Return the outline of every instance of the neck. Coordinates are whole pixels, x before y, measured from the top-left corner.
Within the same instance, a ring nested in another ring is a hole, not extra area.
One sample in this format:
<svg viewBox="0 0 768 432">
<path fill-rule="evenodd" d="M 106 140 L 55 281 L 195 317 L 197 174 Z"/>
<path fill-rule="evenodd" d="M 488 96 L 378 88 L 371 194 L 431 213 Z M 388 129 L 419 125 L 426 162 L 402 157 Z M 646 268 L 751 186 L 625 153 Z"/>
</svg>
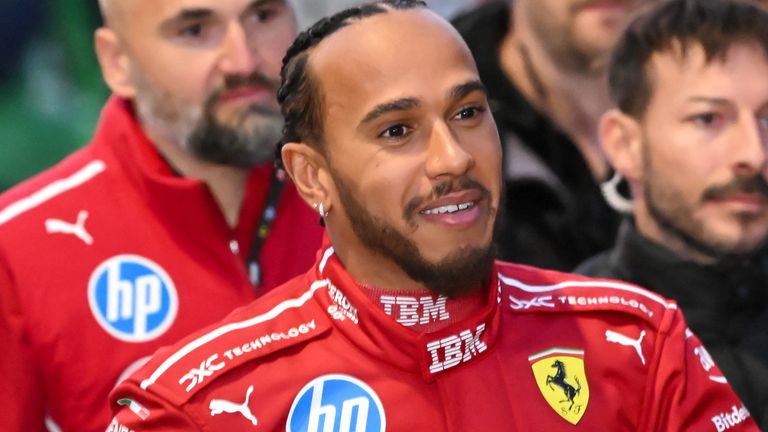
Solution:
<svg viewBox="0 0 768 432">
<path fill-rule="evenodd" d="M 717 263 L 717 258 L 693 246 L 676 232 L 667 228 L 661 224 L 651 215 L 646 206 L 644 200 L 635 198 L 634 201 L 634 216 L 636 229 L 640 235 L 662 246 L 671 252 L 681 260 L 691 262 L 702 265 L 711 265 Z"/>
<path fill-rule="evenodd" d="M 608 175 L 608 165 L 600 145 L 597 130 L 600 116 L 612 106 L 607 87 L 607 79 L 604 71 L 579 73 L 564 70 L 555 63 L 540 45 L 523 31 L 517 29 L 513 32 L 509 32 L 502 42 L 499 53 L 501 66 L 508 77 L 531 104 L 551 119 L 564 132 L 569 136 L 582 154 L 596 180 L 601 181 Z"/>
<path fill-rule="evenodd" d="M 198 180 L 206 184 L 218 205 L 225 219 L 230 227 L 235 227 L 239 220 L 239 215 L 245 193 L 245 186 L 248 175 L 248 170 L 202 161 L 191 156 L 177 145 L 161 139 L 152 139 L 157 148 L 172 168 L 182 176 Z"/>
</svg>

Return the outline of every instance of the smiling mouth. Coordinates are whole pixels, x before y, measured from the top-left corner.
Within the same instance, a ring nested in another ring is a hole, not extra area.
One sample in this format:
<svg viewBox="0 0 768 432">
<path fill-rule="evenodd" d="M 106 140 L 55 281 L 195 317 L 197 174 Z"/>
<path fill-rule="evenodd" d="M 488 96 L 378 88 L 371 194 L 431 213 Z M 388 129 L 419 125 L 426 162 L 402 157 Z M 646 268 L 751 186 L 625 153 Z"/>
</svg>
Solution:
<svg viewBox="0 0 768 432">
<path fill-rule="evenodd" d="M 473 201 L 457 204 L 451 204 L 433 208 L 420 211 L 421 214 L 430 215 L 436 215 L 451 214 L 472 209 L 476 205 Z"/>
</svg>

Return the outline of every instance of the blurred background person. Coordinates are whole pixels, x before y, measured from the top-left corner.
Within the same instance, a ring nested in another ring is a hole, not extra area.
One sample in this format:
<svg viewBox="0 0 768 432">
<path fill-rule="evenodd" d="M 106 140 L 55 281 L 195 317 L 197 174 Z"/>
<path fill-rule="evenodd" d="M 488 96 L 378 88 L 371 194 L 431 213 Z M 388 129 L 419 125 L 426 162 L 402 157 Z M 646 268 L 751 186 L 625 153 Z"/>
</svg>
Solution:
<svg viewBox="0 0 768 432">
<path fill-rule="evenodd" d="M 52 165 L 90 140 L 102 106 L 110 92 L 104 84 L 92 46 L 92 34 L 101 23 L 97 0 L 4 0 L 0 6 L 0 105 L 0 192 Z M 359 2 L 359 0 L 291 0 L 297 14 L 299 29 L 323 16 Z M 488 0 L 431 0 L 429 6 L 447 18 Z"/>
<path fill-rule="evenodd" d="M 274 168 L 275 145 L 282 135 L 283 123 L 276 97 L 282 57 L 298 30 L 293 10 L 284 0 L 102 0 L 105 25 L 95 33 L 95 47 L 103 77 L 111 91 L 90 143 L 53 167 L 0 195 L 0 336 L 5 350 L 0 359 L 0 431 L 44 431 L 44 416 L 51 430 L 103 432 L 109 422 L 105 398 L 112 387 L 156 350 L 220 318 L 310 267 L 322 235 L 318 214 L 305 205 L 283 172 Z"/>
<path fill-rule="evenodd" d="M 629 182 L 634 210 L 623 223 L 615 246 L 578 267 L 577 273 L 631 281 L 678 302 L 689 325 L 701 339 L 754 417 L 768 430 L 768 332 L 766 324 L 768 288 L 768 255 L 765 250 L 768 235 L 768 20 L 768 12 L 748 3 L 722 0 L 676 0 L 635 22 L 618 44 L 609 71 L 611 94 L 619 109 L 608 112 L 601 121 L 600 136 L 611 164 Z M 704 366 L 712 364 L 707 351 L 698 352 Z"/>
<path fill-rule="evenodd" d="M 611 107 L 606 80 L 606 61 L 611 48 L 633 13 L 651 0 L 509 0 L 491 3 L 454 20 L 454 24 L 466 40 L 476 59 L 482 80 L 488 89 L 494 114 L 501 133 L 504 148 L 505 204 L 500 217 L 497 243 L 500 259 L 565 270 L 571 269 L 584 259 L 610 246 L 614 238 L 620 217 L 604 202 L 599 185 L 609 177 L 609 168 L 598 142 L 597 125 L 600 115 Z"/>
</svg>

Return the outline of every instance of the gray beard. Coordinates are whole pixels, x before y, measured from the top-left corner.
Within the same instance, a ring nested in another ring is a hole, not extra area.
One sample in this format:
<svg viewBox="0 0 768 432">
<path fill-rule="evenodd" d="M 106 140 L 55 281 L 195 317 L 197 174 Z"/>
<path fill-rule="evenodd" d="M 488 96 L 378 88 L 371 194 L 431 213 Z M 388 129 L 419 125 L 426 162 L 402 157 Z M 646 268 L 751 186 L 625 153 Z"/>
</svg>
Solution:
<svg viewBox="0 0 768 432">
<path fill-rule="evenodd" d="M 282 136 L 283 120 L 279 112 L 258 106 L 252 106 L 240 114 L 233 125 L 225 125 L 218 121 L 213 113 L 215 96 L 210 97 L 202 108 L 186 106 L 167 94 L 154 91 L 148 83 L 142 81 L 135 100 L 137 114 L 144 128 L 156 135 L 158 139 L 162 139 L 173 143 L 197 159 L 213 163 L 247 169 L 275 160 L 276 145 Z"/>
</svg>

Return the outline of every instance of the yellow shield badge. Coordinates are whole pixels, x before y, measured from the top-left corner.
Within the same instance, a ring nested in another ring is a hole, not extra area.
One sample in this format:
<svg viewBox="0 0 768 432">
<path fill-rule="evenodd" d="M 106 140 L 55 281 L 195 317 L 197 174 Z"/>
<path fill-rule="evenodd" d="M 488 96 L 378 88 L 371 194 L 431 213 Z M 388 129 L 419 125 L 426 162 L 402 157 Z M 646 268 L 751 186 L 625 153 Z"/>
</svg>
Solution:
<svg viewBox="0 0 768 432">
<path fill-rule="evenodd" d="M 589 399 L 589 388 L 585 372 L 584 361 L 584 351 L 564 348 L 553 348 L 533 355 L 528 358 L 537 385 L 548 404 L 563 418 L 575 426 L 580 421 L 586 411 Z"/>
</svg>

